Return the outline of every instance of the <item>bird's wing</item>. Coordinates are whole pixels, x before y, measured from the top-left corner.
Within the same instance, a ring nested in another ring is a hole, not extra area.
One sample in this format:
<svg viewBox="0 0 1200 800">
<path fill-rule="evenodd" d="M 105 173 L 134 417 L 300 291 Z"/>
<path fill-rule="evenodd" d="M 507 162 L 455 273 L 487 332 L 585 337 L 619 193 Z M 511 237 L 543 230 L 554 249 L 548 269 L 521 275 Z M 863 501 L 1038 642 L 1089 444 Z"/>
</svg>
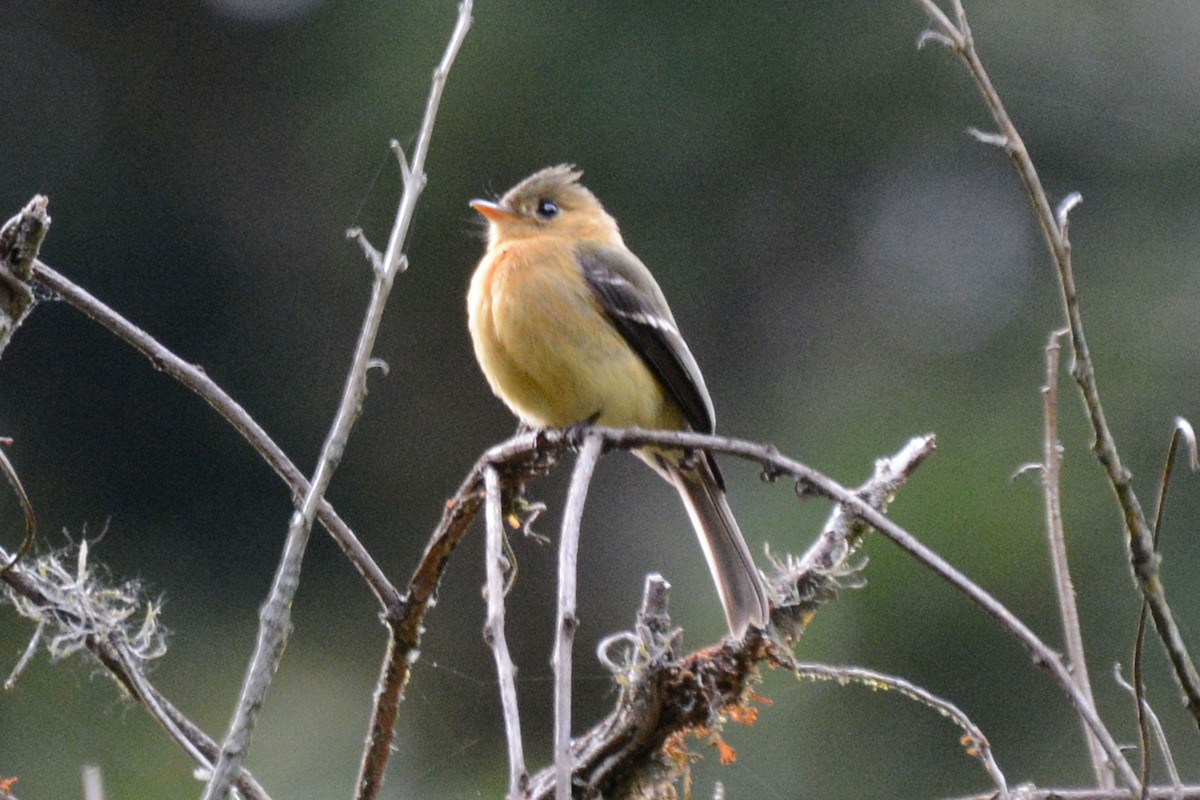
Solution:
<svg viewBox="0 0 1200 800">
<path fill-rule="evenodd" d="M 588 245 L 577 249 L 576 256 L 586 282 L 598 304 L 624 338 L 647 366 L 681 410 L 692 430 L 703 433 L 713 433 L 715 424 L 714 409 L 700 369 L 680 333 L 661 290 L 647 268 L 631 253 L 611 247 Z"/>
</svg>

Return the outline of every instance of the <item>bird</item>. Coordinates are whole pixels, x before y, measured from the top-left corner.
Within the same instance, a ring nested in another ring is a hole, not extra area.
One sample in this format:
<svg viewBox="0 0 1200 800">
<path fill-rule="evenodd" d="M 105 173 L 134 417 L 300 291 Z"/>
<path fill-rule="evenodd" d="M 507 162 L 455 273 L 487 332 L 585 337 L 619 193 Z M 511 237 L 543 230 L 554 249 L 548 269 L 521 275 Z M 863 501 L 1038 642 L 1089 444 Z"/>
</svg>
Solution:
<svg viewBox="0 0 1200 800">
<path fill-rule="evenodd" d="M 539 430 L 583 423 L 712 434 L 716 428 L 713 404 L 701 372 L 652 273 L 624 243 L 616 221 L 580 181 L 583 173 L 568 163 L 542 169 L 516 184 L 497 201 L 475 198 L 469 205 L 488 221 L 486 250 L 471 278 L 467 299 L 469 328 L 475 355 L 491 389 L 525 425 Z M 766 589 L 726 498 L 724 479 L 710 452 L 695 454 L 664 446 L 645 446 L 633 452 L 678 490 L 697 534 L 716 585 L 731 634 L 740 641 L 750 626 L 765 628 L 770 620 Z"/>
</svg>

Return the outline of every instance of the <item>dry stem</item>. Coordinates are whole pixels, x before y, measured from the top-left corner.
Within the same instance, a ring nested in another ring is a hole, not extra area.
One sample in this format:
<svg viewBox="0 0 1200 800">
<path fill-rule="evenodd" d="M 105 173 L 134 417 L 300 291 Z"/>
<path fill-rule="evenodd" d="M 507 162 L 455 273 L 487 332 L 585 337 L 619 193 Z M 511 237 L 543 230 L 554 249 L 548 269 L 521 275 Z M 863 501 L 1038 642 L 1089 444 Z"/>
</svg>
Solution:
<svg viewBox="0 0 1200 800">
<path fill-rule="evenodd" d="M 595 435 L 586 435 L 573 472 L 561 531 L 558 567 L 557 628 L 552 664 L 555 675 L 555 701 L 554 754 L 556 781 L 555 800 L 571 800 L 573 763 L 570 734 L 571 722 L 572 654 L 574 635 L 578 625 L 576 604 L 577 555 L 583 509 L 594 468 L 601 451 L 602 439 Z"/>
<path fill-rule="evenodd" d="M 1076 684 L 1093 708 L 1095 703 L 1090 684 L 1074 587 L 1070 574 L 1060 501 L 1060 478 L 1063 448 L 1058 436 L 1058 375 L 1061 337 L 1068 331 L 1060 330 L 1052 333 L 1045 349 L 1046 382 L 1042 389 L 1045 421 L 1041 475 L 1045 504 L 1046 530 L 1067 655 Z M 1084 724 L 1084 732 L 1097 784 L 1102 789 L 1114 789 L 1115 783 L 1103 749 L 1091 730 Z"/>
<path fill-rule="evenodd" d="M 1160 639 L 1163 643 L 1196 724 L 1200 728 L 1200 678 L 1168 605 L 1150 532 L 1141 504 L 1132 486 L 1131 474 L 1121 461 L 1101 404 L 1092 363 L 1083 328 L 1081 313 L 1071 263 L 1071 245 L 1067 234 L 1069 210 L 1081 200 L 1078 194 L 1069 195 L 1054 213 L 1022 138 L 1009 117 L 978 56 L 961 0 L 952 0 L 958 24 L 951 21 L 933 0 L 918 0 L 937 30 L 928 31 L 920 41 L 934 40 L 946 45 L 963 61 L 979 89 L 1000 133 L 979 135 L 982 141 L 1002 147 L 1011 159 L 1034 208 L 1058 272 L 1060 290 L 1073 345 L 1072 375 L 1080 390 L 1094 435 L 1092 448 L 1107 477 L 1121 509 L 1129 543 L 1133 573 L 1150 609 Z"/>
<path fill-rule="evenodd" d="M 302 559 L 315 517 L 365 401 L 367 373 L 372 364 L 372 351 L 395 276 L 407 263 L 402 253 L 415 205 L 426 182 L 424 165 L 440 100 L 451 67 L 471 22 L 471 0 L 462 0 L 457 21 L 439 66 L 435 69 L 423 123 L 414 150 L 411 168 L 401 159 L 404 191 L 382 263 L 376 269 L 370 298 L 336 415 L 324 442 L 311 483 L 297 511 L 291 517 L 283 553 L 267 600 L 261 611 L 258 643 L 218 762 L 202 800 L 222 800 L 227 796 L 232 780 L 247 753 L 251 733 L 282 655 L 290 630 L 290 609 L 299 583 Z"/>
<path fill-rule="evenodd" d="M 487 617 L 485 625 L 485 637 L 494 654 L 499 684 L 509 758 L 509 800 L 517 800 L 522 796 L 529 777 L 525 764 L 515 681 L 516 670 L 508 648 L 505 632 L 503 528 L 500 478 L 494 468 L 488 466 L 483 473 L 486 490 L 486 543 L 485 554 L 487 579 L 486 588 Z"/>
</svg>

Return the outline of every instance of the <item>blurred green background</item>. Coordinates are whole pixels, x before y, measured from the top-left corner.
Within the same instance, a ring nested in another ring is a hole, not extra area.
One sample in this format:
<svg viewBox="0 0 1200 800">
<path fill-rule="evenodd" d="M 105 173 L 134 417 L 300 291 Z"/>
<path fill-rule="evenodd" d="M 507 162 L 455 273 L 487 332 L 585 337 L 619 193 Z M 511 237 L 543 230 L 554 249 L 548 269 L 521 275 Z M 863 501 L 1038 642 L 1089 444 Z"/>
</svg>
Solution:
<svg viewBox="0 0 1200 800">
<path fill-rule="evenodd" d="M 573 3 L 477 3 L 474 25 L 448 83 L 427 166 L 429 177 L 376 352 L 392 369 L 378 376 L 329 497 L 395 581 L 406 580 L 445 501 L 481 450 L 512 432 L 514 422 L 477 373 L 465 329 L 464 291 L 483 244 L 468 199 L 498 193 L 538 167 L 574 161 L 659 280 L 706 374 L 724 433 L 767 442 L 851 485 L 912 435 L 936 431 L 940 450 L 897 499 L 894 517 L 997 595 L 1053 644 L 1059 643 L 1036 480 L 1009 476 L 1041 453 L 1042 346 L 1062 320 L 1053 273 L 1033 217 L 1006 158 L 963 132 L 990 122 L 963 68 L 945 50 L 913 46 L 925 20 L 914 2 Z M 368 268 L 343 231 L 358 224 L 382 247 L 400 187 L 387 140 L 412 145 L 435 65 L 455 20 L 454 3 L 217 0 L 128 4 L 9 1 L 0 6 L 0 214 L 12 215 L 36 192 L 49 194 L 54 222 L 43 257 L 216 378 L 309 470 L 330 421 L 369 288 Z M 1147 508 L 1175 414 L 1195 417 L 1200 377 L 1200 5 L 1170 2 L 1004 2 L 969 4 L 979 48 L 1055 199 L 1078 189 L 1085 202 L 1072 216 L 1077 278 L 1109 419 Z M 289 515 L 288 492 L 206 405 L 65 304 L 42 303 L 0 361 L 0 426 L 40 517 L 45 547 L 105 532 L 93 551 L 117 579 L 138 578 L 164 600 L 172 647 L 151 677 L 210 734 L 224 732 Z M 982 726 L 1010 780 L 1070 785 L 1091 780 L 1080 729 L 1060 691 L 982 614 L 880 539 L 868 541 L 868 581 L 817 617 L 799 657 L 893 671 L 954 701 Z M 712 755 L 694 768 L 697 798 L 724 782 L 727 798 L 922 798 L 987 790 L 985 777 L 945 720 L 898 697 L 767 674 L 759 691 L 773 700 L 756 726 L 726 731 L 740 759 L 724 769 Z M 295 612 L 295 635 L 268 701 L 249 764 L 277 799 L 350 796 L 384 638 L 370 594 L 324 535 L 314 538 Z M 102 766 L 111 799 L 198 796 L 189 761 L 85 659 L 52 665 L 43 653 L 0 701 L 0 777 L 16 775 L 22 800 L 78 796 L 81 764 Z M 501 797 L 505 748 L 491 658 L 482 638 L 482 538 L 476 530 L 452 560 L 403 711 L 387 798 Z M 588 508 L 581 554 L 577 729 L 600 717 L 613 701 L 613 685 L 591 654 L 597 638 L 630 625 L 646 571 L 661 571 L 674 584 L 673 609 L 693 647 L 717 640 L 725 626 L 699 550 L 673 492 L 632 458 L 603 461 Z M 1135 741 L 1131 702 L 1109 677 L 1114 662 L 1128 663 L 1137 612 L 1117 511 L 1094 461 L 1076 393 L 1063 380 L 1064 510 L 1098 702 L 1121 742 Z M 554 548 L 517 541 L 522 577 L 510 597 L 510 628 L 533 767 L 549 757 Z M 803 551 L 829 510 L 727 460 L 733 505 L 755 550 Z M 1166 517 L 1165 583 L 1189 637 L 1200 619 L 1192 530 L 1200 484 L 1180 479 Z M 1157 647 L 1149 648 L 1150 687 L 1181 764 L 1196 764 L 1200 749 Z M 0 614 L 0 674 L 9 671 L 33 630 L 9 610 Z M 7 543 L 19 540 L 19 510 L 4 491 Z M 565 482 L 539 483 L 535 495 L 560 507 Z"/>
</svg>

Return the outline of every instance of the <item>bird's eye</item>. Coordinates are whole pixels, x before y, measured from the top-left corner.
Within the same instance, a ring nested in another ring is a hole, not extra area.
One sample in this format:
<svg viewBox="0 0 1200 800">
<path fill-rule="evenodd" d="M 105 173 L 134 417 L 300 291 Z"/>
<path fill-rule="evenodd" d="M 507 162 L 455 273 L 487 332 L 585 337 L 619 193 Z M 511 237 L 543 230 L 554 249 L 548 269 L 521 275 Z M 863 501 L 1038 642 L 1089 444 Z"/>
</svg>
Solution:
<svg viewBox="0 0 1200 800">
<path fill-rule="evenodd" d="M 555 217 L 560 213 L 560 209 L 557 204 L 550 200 L 546 199 L 540 199 L 536 207 L 536 214 L 543 219 L 549 219 Z"/>
</svg>

